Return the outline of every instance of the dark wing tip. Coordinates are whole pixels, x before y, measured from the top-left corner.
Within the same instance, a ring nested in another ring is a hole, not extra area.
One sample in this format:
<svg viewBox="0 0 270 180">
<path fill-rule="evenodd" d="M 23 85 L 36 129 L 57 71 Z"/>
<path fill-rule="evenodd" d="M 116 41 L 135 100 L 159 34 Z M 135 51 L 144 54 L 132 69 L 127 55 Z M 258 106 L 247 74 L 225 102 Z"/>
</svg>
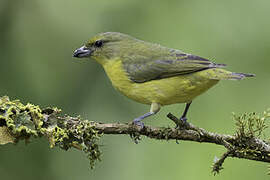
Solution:
<svg viewBox="0 0 270 180">
<path fill-rule="evenodd" d="M 255 77 L 257 75 L 254 74 L 242 73 L 245 77 Z"/>
<path fill-rule="evenodd" d="M 227 65 L 225 64 L 214 64 L 213 66 L 218 68 L 221 67 L 225 67 Z"/>
</svg>

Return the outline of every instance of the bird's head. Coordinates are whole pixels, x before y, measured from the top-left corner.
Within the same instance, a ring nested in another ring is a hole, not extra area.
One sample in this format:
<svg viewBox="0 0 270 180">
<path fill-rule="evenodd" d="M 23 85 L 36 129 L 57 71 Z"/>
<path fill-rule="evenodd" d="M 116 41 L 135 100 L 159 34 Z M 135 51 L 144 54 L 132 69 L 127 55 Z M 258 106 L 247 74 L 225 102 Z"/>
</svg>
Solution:
<svg viewBox="0 0 270 180">
<path fill-rule="evenodd" d="M 90 57 L 94 59 L 98 62 L 102 64 L 106 62 L 107 61 L 122 57 L 123 55 L 127 54 L 131 50 L 133 45 L 138 44 L 139 40 L 136 39 L 124 34 L 116 32 L 108 32 L 104 33 L 100 33 L 93 37 L 89 40 L 81 47 L 75 50 L 73 57 L 81 58 Z"/>
</svg>

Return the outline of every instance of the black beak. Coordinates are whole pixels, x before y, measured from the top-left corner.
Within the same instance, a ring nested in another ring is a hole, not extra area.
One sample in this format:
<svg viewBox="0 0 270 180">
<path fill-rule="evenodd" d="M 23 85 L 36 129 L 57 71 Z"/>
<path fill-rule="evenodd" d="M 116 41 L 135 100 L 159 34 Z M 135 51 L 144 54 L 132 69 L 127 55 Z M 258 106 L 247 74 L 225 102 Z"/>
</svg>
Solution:
<svg viewBox="0 0 270 180">
<path fill-rule="evenodd" d="M 85 57 L 89 57 L 91 55 L 92 51 L 84 46 L 83 46 L 79 48 L 74 51 L 73 57 L 81 58 Z"/>
</svg>

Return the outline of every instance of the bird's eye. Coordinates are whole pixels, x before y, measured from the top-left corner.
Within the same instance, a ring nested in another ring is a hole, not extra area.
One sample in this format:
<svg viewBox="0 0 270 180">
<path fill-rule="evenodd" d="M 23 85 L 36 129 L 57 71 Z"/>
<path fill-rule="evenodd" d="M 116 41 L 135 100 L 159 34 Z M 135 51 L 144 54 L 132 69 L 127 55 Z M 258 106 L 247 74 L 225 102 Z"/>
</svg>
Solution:
<svg viewBox="0 0 270 180">
<path fill-rule="evenodd" d="M 101 40 L 97 40 L 95 43 L 96 48 L 97 47 L 101 47 L 103 45 L 103 41 Z"/>
</svg>

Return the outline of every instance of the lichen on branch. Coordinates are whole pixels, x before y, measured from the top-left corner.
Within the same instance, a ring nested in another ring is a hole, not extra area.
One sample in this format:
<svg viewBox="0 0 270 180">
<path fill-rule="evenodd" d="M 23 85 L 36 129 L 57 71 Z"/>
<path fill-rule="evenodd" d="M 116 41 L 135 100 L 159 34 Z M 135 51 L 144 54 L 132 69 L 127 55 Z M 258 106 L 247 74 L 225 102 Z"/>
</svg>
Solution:
<svg viewBox="0 0 270 180">
<path fill-rule="evenodd" d="M 88 158 L 90 161 L 90 167 L 93 168 L 96 161 L 100 159 L 101 152 L 99 148 L 98 141 L 101 135 L 98 131 L 94 129 L 94 123 L 86 120 L 82 120 L 78 117 L 74 118 L 67 116 L 61 118 L 59 115 L 61 110 L 54 108 L 47 108 L 42 110 L 37 106 L 27 103 L 29 104 L 23 105 L 19 100 L 10 101 L 8 97 L 4 97 L 0 98 L 0 144 L 12 143 L 16 143 L 20 140 L 28 141 L 30 137 L 39 137 L 43 136 L 47 137 L 51 148 L 57 146 L 62 149 L 67 150 L 73 147 L 74 148 L 81 150 L 86 153 Z"/>
<path fill-rule="evenodd" d="M 28 104 L 24 105 L 19 100 L 10 101 L 7 96 L 0 98 L 0 144 L 12 143 L 16 143 L 21 140 L 28 141 L 30 137 L 39 137 L 43 136 L 47 138 L 51 148 L 55 146 L 65 150 L 72 148 L 78 149 L 86 153 L 90 163 L 90 167 L 93 168 L 96 162 L 100 160 L 101 152 L 99 144 L 99 140 L 103 134 L 111 135 L 118 134 L 124 134 L 129 135 L 137 144 L 142 135 L 153 139 L 166 140 L 181 140 L 198 142 L 203 143 L 211 143 L 225 147 L 226 151 L 220 158 L 215 158 L 212 170 L 215 174 L 219 173 L 226 158 L 230 157 L 234 157 L 270 163 L 270 144 L 269 139 L 261 139 L 261 136 L 267 127 L 266 123 L 270 116 L 270 110 L 266 111 L 261 115 L 254 113 L 245 113 L 239 116 L 234 114 L 233 117 L 236 122 L 237 129 L 235 135 L 228 135 L 209 132 L 192 124 L 181 121 L 170 113 L 166 116 L 175 123 L 178 128 L 145 126 L 143 129 L 131 123 L 100 123 L 92 121 L 84 120 L 79 117 L 72 117 L 65 115 L 61 115 L 61 110 L 54 108 L 48 108 L 42 109 L 36 105 Z"/>
</svg>

